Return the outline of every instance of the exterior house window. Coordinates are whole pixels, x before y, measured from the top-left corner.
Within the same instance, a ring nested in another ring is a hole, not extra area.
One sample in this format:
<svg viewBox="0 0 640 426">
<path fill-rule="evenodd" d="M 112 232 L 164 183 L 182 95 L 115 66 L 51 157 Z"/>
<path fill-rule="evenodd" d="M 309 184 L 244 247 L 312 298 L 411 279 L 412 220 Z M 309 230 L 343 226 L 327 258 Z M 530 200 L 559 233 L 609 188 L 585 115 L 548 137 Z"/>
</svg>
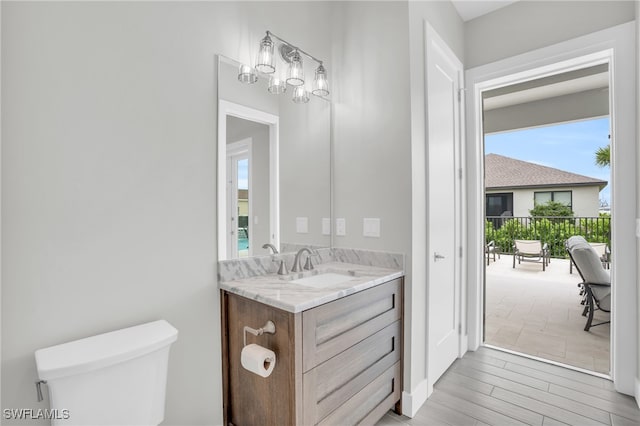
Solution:
<svg viewBox="0 0 640 426">
<path fill-rule="evenodd" d="M 539 192 L 534 192 L 534 205 L 539 205 L 544 204 L 550 201 L 561 203 L 571 208 L 572 208 L 572 191 L 543 191 Z"/>
<path fill-rule="evenodd" d="M 513 215 L 513 193 L 495 193 L 491 194 L 486 194 L 486 216 L 500 216 L 506 212 L 509 216 Z"/>
</svg>

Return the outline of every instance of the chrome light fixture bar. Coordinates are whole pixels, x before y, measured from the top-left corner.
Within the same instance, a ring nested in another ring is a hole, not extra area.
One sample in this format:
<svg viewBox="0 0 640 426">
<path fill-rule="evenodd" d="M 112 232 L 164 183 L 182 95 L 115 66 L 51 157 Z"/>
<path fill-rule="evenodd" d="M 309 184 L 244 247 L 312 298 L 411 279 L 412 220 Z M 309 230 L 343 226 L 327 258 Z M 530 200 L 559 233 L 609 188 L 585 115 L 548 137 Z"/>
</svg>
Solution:
<svg viewBox="0 0 640 426">
<path fill-rule="evenodd" d="M 266 35 L 260 42 L 255 68 L 245 65 L 240 66 L 238 81 L 249 84 L 254 83 L 259 79 L 256 71 L 267 75 L 276 73 L 275 58 L 275 45 L 272 38 L 277 39 L 281 44 L 278 50 L 282 58 L 288 65 L 286 80 L 276 75 L 271 75 L 269 80 L 268 91 L 273 94 L 280 94 L 286 92 L 287 84 L 294 87 L 293 101 L 297 103 L 305 103 L 309 101 L 308 90 L 305 89 L 304 68 L 301 54 L 314 61 L 318 64 L 315 72 L 315 76 L 311 93 L 319 97 L 325 97 L 329 95 L 327 73 L 322 61 L 310 54 L 269 31 L 266 31 Z"/>
</svg>

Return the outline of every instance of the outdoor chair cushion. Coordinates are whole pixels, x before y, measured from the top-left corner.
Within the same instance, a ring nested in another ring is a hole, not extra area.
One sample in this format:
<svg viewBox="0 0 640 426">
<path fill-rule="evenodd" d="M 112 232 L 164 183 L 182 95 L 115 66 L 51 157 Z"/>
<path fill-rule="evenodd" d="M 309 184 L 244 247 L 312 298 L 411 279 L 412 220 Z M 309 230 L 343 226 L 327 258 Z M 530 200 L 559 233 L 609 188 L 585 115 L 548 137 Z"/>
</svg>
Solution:
<svg viewBox="0 0 640 426">
<path fill-rule="evenodd" d="M 611 299 L 610 301 L 611 291 L 611 284 L 610 273 L 603 266 L 600 258 L 594 248 L 581 236 L 573 236 L 567 242 L 567 247 L 570 251 L 573 258 L 586 283 L 593 284 L 590 286 L 594 297 L 598 302 L 598 306 L 605 311 L 610 311 Z"/>
<path fill-rule="evenodd" d="M 609 271 L 605 270 L 602 266 L 601 260 L 595 250 L 583 239 L 580 241 L 573 240 L 577 237 L 571 237 L 568 242 L 567 245 L 572 255 L 574 260 L 583 276 L 585 281 L 592 284 L 609 285 L 611 284 Z"/>
</svg>

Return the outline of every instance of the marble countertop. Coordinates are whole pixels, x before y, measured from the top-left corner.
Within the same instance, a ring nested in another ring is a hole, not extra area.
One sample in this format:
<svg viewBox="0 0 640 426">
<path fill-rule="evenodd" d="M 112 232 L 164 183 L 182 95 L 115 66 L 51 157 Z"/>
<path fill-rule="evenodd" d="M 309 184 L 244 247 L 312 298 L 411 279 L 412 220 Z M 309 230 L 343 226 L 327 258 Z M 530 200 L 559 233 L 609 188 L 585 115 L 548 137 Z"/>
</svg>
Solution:
<svg viewBox="0 0 640 426">
<path fill-rule="evenodd" d="M 404 275 L 403 271 L 392 269 L 339 262 L 330 262 L 318 265 L 314 270 L 300 273 L 291 273 L 284 276 L 273 274 L 259 276 L 237 280 L 220 282 L 220 288 L 229 292 L 293 313 L 297 313 L 338 299 L 400 277 Z M 347 275 L 347 281 L 320 288 L 313 286 L 293 283 L 294 280 L 324 273 Z"/>
</svg>

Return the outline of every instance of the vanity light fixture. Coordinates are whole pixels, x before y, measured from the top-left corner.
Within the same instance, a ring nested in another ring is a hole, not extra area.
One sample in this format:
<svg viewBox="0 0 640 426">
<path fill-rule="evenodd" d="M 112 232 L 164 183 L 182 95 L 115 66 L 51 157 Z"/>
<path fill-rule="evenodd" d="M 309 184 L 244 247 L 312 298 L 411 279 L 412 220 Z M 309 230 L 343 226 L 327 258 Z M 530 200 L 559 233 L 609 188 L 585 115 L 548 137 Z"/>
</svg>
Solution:
<svg viewBox="0 0 640 426">
<path fill-rule="evenodd" d="M 305 88 L 304 85 L 300 85 L 295 87 L 293 97 L 292 99 L 294 103 L 305 103 L 309 102 L 309 98 L 308 93 Z"/>
<path fill-rule="evenodd" d="M 301 86 L 305 84 L 304 77 L 304 70 L 301 57 L 298 51 L 294 50 L 288 58 L 290 60 L 289 65 L 287 83 L 293 86 Z"/>
<path fill-rule="evenodd" d="M 309 101 L 309 92 L 319 97 L 325 97 L 329 95 L 327 73 L 322 61 L 267 30 L 266 35 L 260 42 L 255 68 L 248 65 L 241 65 L 238 77 L 239 82 L 251 84 L 258 80 L 258 73 L 269 75 L 268 91 L 273 94 L 285 93 L 288 85 L 293 86 L 295 90 L 292 98 L 295 103 L 305 103 Z M 312 89 L 305 88 L 304 69 L 302 54 L 318 64 L 315 73 L 315 78 L 312 85 Z M 282 59 L 288 66 L 286 80 L 276 74 L 275 44 L 273 39 L 279 40 L 280 44 L 278 50 Z"/>
<path fill-rule="evenodd" d="M 268 32 L 266 35 L 261 41 L 255 68 L 260 72 L 267 74 L 271 74 L 275 71 L 274 60 L 275 62 L 274 53 L 274 44 Z"/>
<path fill-rule="evenodd" d="M 322 97 L 327 96 L 329 93 L 328 88 L 328 84 L 326 74 L 326 70 L 321 63 L 317 68 L 315 74 L 314 88 L 312 92 L 314 95 Z"/>
<path fill-rule="evenodd" d="M 287 86 L 285 80 L 282 79 L 276 76 L 271 76 L 269 80 L 268 91 L 273 94 L 278 94 L 285 93 L 286 91 Z"/>
<path fill-rule="evenodd" d="M 243 83 L 253 84 L 258 81 L 258 76 L 255 70 L 251 67 L 247 65 L 240 65 L 239 69 L 238 80 Z"/>
</svg>

